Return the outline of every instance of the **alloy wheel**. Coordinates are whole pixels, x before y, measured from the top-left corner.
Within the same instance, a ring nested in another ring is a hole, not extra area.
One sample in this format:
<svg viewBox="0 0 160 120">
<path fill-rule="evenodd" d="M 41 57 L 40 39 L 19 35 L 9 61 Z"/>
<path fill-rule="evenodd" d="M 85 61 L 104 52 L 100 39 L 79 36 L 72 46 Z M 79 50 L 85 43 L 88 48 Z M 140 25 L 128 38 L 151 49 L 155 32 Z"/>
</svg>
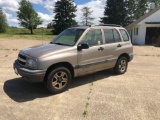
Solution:
<svg viewBox="0 0 160 120">
<path fill-rule="evenodd" d="M 61 89 L 65 87 L 68 81 L 68 78 L 67 73 L 66 73 L 62 71 L 58 72 L 53 76 L 52 82 L 52 86 L 56 89 Z"/>
</svg>

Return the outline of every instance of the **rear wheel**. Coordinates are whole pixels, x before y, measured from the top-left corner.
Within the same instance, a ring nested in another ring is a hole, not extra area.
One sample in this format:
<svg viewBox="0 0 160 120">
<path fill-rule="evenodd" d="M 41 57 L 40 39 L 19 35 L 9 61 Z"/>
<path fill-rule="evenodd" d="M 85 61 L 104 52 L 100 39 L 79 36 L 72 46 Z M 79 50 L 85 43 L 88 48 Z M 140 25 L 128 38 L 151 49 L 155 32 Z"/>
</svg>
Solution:
<svg viewBox="0 0 160 120">
<path fill-rule="evenodd" d="M 56 68 L 49 73 L 47 77 L 47 80 L 45 81 L 46 87 L 50 92 L 55 94 L 60 93 L 66 90 L 71 81 L 71 77 L 72 79 L 70 71 L 66 68 L 64 67 L 58 67 Z"/>
<path fill-rule="evenodd" d="M 128 61 L 126 57 L 120 57 L 117 62 L 114 68 L 115 73 L 118 74 L 124 74 L 126 72 L 128 65 Z"/>
</svg>

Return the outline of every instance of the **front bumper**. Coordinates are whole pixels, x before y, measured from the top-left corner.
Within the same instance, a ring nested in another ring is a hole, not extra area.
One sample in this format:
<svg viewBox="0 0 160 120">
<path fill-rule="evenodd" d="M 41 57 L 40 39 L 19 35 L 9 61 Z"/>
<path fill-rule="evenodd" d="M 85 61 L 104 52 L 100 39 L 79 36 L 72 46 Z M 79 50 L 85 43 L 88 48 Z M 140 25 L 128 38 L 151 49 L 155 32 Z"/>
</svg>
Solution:
<svg viewBox="0 0 160 120">
<path fill-rule="evenodd" d="M 46 74 L 46 70 L 34 70 L 27 68 L 24 67 L 19 64 L 17 60 L 16 60 L 13 65 L 13 69 L 14 68 L 16 74 L 18 74 L 23 77 L 26 81 L 34 83 L 37 82 L 43 82 L 45 74 Z"/>
</svg>

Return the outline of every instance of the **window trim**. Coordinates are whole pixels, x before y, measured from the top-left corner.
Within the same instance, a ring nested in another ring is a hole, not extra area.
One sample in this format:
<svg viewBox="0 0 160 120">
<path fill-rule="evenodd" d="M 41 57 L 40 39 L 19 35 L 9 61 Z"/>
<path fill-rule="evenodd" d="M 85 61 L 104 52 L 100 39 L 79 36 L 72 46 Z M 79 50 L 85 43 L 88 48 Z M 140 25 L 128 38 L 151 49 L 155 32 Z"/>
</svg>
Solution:
<svg viewBox="0 0 160 120">
<path fill-rule="evenodd" d="M 134 35 L 138 35 L 139 29 L 139 27 L 135 27 L 134 30 Z"/>
<path fill-rule="evenodd" d="M 138 35 L 139 28 L 137 26 L 136 31 L 136 35 Z"/>
</svg>

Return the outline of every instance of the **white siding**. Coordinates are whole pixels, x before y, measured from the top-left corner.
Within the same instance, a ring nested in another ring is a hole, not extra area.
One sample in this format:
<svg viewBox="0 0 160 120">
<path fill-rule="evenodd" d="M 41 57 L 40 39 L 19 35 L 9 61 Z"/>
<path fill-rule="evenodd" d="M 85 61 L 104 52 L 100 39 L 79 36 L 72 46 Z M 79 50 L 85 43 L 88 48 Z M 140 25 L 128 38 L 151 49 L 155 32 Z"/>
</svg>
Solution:
<svg viewBox="0 0 160 120">
<path fill-rule="evenodd" d="M 140 31 L 139 26 L 135 26 L 134 28 L 130 29 L 128 29 L 130 32 L 130 34 L 132 41 L 133 44 L 140 44 L 139 37 Z M 138 34 L 135 34 L 134 29 L 137 29 L 138 27 Z M 132 37 L 131 35 L 131 31 L 132 29 Z"/>
<path fill-rule="evenodd" d="M 149 27 L 160 27 L 160 24 L 146 24 L 146 22 L 160 22 L 160 10 L 158 10 L 158 11 L 148 17 L 140 22 L 140 23 L 137 24 L 131 28 L 128 28 L 128 30 L 131 30 L 132 28 L 132 40 L 133 44 L 145 45 L 146 32 L 146 28 Z M 137 28 L 138 26 L 138 35 L 135 35 L 134 32 L 134 28 Z"/>
<path fill-rule="evenodd" d="M 160 10 L 158 10 L 158 11 L 148 17 L 140 22 L 139 24 L 144 24 L 146 22 L 160 22 Z"/>
</svg>

